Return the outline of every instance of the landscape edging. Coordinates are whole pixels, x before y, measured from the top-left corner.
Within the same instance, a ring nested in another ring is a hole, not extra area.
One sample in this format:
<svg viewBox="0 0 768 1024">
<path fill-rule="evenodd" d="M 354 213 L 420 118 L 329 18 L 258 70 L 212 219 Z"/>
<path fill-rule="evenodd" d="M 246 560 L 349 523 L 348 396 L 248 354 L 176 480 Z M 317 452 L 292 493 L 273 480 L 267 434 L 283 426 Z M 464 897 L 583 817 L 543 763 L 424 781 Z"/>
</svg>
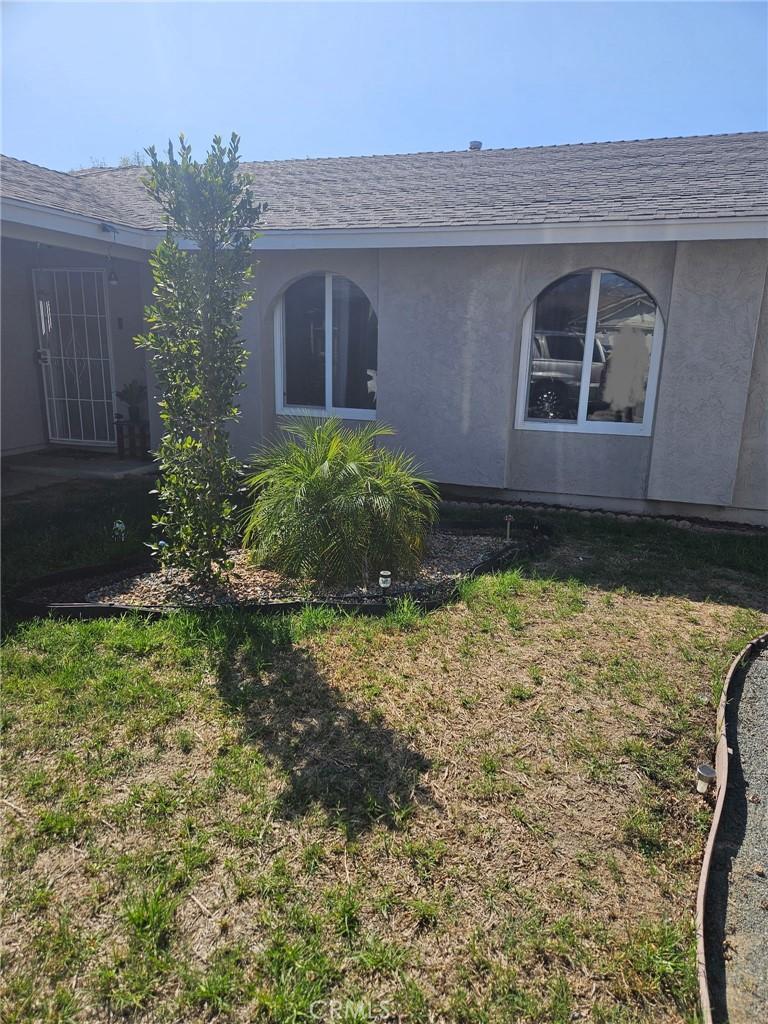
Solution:
<svg viewBox="0 0 768 1024">
<path fill-rule="evenodd" d="M 235 611 L 270 615 L 295 613 L 305 608 L 321 608 L 379 617 L 388 614 L 397 598 L 362 601 L 301 600 L 264 603 L 250 602 L 239 604 L 186 605 L 164 608 L 90 602 L 47 602 L 31 599 L 28 595 L 56 584 L 136 567 L 137 572 L 152 570 L 153 563 L 137 559 L 135 563 L 113 563 L 60 571 L 31 580 L 16 588 L 8 597 L 8 607 L 21 620 L 51 616 L 66 619 L 83 619 L 114 618 L 132 614 L 155 620 L 180 611 L 208 612 Z M 537 553 L 549 536 L 543 532 L 523 543 L 512 542 L 462 575 L 464 579 L 504 568 L 514 559 L 528 558 Z M 432 611 L 452 601 L 457 594 L 457 584 L 439 585 L 401 593 L 398 597 L 411 596 L 421 610 Z"/>
<path fill-rule="evenodd" d="M 768 643 L 768 631 L 748 642 L 732 661 L 725 678 L 717 712 L 715 758 L 716 782 L 715 807 L 704 853 L 697 894 L 695 918 L 699 993 L 703 1024 L 713 1024 L 708 975 L 706 965 L 705 910 L 707 900 L 711 862 L 726 796 L 729 768 L 729 751 L 726 724 L 726 712 L 729 695 L 729 688 L 735 673 L 745 666 L 747 659 L 751 661 Z"/>
</svg>

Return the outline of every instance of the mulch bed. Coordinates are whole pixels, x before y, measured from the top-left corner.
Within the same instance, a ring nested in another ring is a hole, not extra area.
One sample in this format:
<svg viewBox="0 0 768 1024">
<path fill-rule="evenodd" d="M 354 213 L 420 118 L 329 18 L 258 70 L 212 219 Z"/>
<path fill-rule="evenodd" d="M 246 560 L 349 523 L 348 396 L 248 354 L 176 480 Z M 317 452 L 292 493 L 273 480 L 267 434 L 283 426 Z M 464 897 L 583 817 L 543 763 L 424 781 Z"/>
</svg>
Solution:
<svg viewBox="0 0 768 1024">
<path fill-rule="evenodd" d="M 371 609 L 375 606 L 385 607 L 375 574 L 367 591 L 360 587 L 327 588 L 309 581 L 291 580 L 274 571 L 252 565 L 245 551 L 236 548 L 230 554 L 233 565 L 218 587 L 207 590 L 193 583 L 188 571 L 175 569 L 154 569 L 146 561 L 130 566 L 104 566 L 46 577 L 30 583 L 14 596 L 15 611 L 22 616 L 50 613 L 91 617 L 134 610 L 162 613 L 179 607 L 195 608 L 236 607 L 267 611 L 312 604 Z M 454 591 L 459 579 L 477 572 L 490 571 L 529 554 L 545 538 L 541 532 L 517 529 L 508 543 L 497 527 L 492 533 L 481 527 L 467 528 L 441 528 L 429 538 L 427 553 L 418 573 L 411 579 L 394 579 L 386 597 L 392 599 L 409 594 L 427 607 L 444 602 Z"/>
<path fill-rule="evenodd" d="M 374 578 L 367 590 L 360 587 L 326 588 L 311 582 L 288 579 L 277 572 L 251 564 L 247 551 L 236 549 L 230 552 L 232 566 L 218 587 L 209 590 L 194 584 L 188 570 L 166 569 L 119 580 L 86 593 L 85 599 L 90 602 L 154 608 L 217 605 L 236 605 L 319 600 L 330 601 L 364 601 L 371 598 L 380 600 L 381 594 Z M 498 554 L 504 546 L 503 538 L 471 535 L 455 535 L 441 532 L 431 536 L 427 554 L 418 573 L 411 579 L 393 580 L 388 596 L 395 597 L 410 593 L 421 593 L 452 584 L 490 557 Z"/>
</svg>

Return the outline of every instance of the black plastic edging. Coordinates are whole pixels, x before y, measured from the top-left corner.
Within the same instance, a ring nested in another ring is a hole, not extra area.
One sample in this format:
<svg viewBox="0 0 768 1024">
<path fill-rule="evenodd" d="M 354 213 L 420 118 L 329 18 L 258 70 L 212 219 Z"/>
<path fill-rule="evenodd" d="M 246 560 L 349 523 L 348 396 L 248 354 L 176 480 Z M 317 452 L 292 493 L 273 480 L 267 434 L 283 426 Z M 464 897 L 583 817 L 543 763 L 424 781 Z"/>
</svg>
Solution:
<svg viewBox="0 0 768 1024">
<path fill-rule="evenodd" d="M 153 570 L 154 564 L 144 561 L 124 564 L 115 563 L 60 571 L 27 582 L 8 596 L 8 607 L 18 619 L 52 616 L 60 618 L 84 620 L 139 615 L 154 620 L 179 611 L 208 612 L 234 611 L 268 615 L 295 613 L 305 608 L 321 608 L 379 617 L 387 614 L 399 597 L 410 596 L 422 611 L 433 611 L 456 598 L 457 584 L 407 590 L 389 598 L 355 601 L 312 600 L 306 601 L 249 602 L 237 604 L 182 605 L 164 608 L 90 602 L 47 602 L 31 597 L 35 592 L 59 584 L 136 568 L 136 573 Z M 515 559 L 530 557 L 538 551 L 548 539 L 544 532 L 523 543 L 511 543 L 464 574 L 464 579 L 504 568 Z"/>
</svg>

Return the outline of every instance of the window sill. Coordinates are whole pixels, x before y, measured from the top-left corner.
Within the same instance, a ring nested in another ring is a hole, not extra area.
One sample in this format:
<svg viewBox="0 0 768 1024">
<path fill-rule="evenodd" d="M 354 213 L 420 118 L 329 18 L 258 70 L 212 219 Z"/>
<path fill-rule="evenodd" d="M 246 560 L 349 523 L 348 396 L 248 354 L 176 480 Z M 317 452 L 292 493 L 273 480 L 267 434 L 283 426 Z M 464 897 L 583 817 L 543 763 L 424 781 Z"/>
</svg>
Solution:
<svg viewBox="0 0 768 1024">
<path fill-rule="evenodd" d="M 376 410 L 333 408 L 329 409 L 317 407 L 288 407 L 284 406 L 277 409 L 277 415 L 285 416 L 307 417 L 321 419 L 333 417 L 346 420 L 353 420 L 370 421 L 376 419 Z"/>
<path fill-rule="evenodd" d="M 561 433 L 573 433 L 589 435 L 601 435 L 647 437 L 651 436 L 651 426 L 640 423 L 618 423 L 608 422 L 578 423 L 562 421 L 540 420 L 524 420 L 515 423 L 515 429 L 534 431 L 543 431 Z"/>
</svg>

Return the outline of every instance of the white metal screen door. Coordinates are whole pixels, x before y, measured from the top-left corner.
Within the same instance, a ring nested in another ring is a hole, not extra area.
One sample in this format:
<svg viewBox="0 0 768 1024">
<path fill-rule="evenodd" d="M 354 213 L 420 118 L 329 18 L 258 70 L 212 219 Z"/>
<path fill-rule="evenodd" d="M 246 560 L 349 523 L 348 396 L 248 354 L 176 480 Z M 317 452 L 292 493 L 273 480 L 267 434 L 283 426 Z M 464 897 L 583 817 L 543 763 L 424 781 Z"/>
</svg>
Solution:
<svg viewBox="0 0 768 1024">
<path fill-rule="evenodd" d="M 103 270 L 39 270 L 34 270 L 34 288 L 40 347 L 38 353 L 43 379 L 49 439 L 59 443 L 112 446 L 115 442 L 114 411 L 111 354 L 104 274 Z"/>
</svg>

